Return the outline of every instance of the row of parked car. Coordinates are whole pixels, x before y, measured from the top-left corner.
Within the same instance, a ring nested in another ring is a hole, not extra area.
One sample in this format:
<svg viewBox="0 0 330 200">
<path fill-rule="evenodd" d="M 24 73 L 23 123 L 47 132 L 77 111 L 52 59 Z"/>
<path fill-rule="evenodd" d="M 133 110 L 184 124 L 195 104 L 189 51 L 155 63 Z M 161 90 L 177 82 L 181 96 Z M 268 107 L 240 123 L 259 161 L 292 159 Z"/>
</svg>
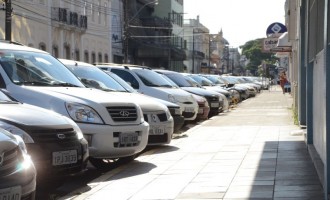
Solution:
<svg viewBox="0 0 330 200">
<path fill-rule="evenodd" d="M 36 180 L 47 177 L 72 175 L 84 172 L 88 161 L 97 168 L 105 168 L 112 162 L 121 160 L 128 161 L 133 159 L 149 145 L 159 145 L 170 144 L 174 132 L 180 131 L 186 124 L 208 119 L 228 109 L 231 104 L 235 104 L 247 98 L 255 96 L 262 88 L 262 84 L 250 77 L 239 77 L 193 74 L 188 74 L 141 66 L 106 63 L 97 63 L 93 65 L 77 61 L 61 59 L 56 59 L 46 52 L 14 43 L 0 41 L 0 181 L 0 199 L 35 199 Z"/>
</svg>

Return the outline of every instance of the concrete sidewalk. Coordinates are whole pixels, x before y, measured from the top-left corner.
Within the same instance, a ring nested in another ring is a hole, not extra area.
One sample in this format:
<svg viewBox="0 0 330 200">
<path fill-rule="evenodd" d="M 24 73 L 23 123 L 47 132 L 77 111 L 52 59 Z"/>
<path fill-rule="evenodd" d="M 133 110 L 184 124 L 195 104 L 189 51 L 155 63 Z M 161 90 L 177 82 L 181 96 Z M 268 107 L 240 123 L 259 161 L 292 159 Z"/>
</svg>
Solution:
<svg viewBox="0 0 330 200">
<path fill-rule="evenodd" d="M 293 123 L 292 112 L 292 99 L 289 94 L 282 94 L 280 87 L 273 87 L 270 91 L 266 90 L 254 98 L 249 99 L 241 103 L 227 113 L 223 113 L 191 128 L 182 135 L 173 140 L 170 145 L 153 149 L 141 155 L 134 161 L 107 173 L 95 180 L 86 187 L 74 192 L 63 199 L 101 199 L 122 200 L 193 199 L 197 200 L 206 199 L 297 199 L 301 200 L 310 199 L 316 200 L 323 199 L 323 190 L 314 166 L 306 147 L 301 129 Z"/>
</svg>

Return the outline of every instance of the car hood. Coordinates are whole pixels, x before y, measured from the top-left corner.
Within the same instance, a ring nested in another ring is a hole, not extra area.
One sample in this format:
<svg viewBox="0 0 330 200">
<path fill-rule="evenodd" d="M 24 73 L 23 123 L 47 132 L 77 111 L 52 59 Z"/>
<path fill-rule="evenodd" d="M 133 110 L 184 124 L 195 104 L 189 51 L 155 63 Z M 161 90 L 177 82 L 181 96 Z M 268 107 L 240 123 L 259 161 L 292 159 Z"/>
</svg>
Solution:
<svg viewBox="0 0 330 200">
<path fill-rule="evenodd" d="M 190 93 L 180 88 L 167 88 L 161 87 L 163 88 L 158 88 L 165 92 L 169 94 L 171 94 L 177 97 L 179 97 L 179 99 L 181 102 L 186 101 L 188 101 L 192 99 L 192 97 Z"/>
<path fill-rule="evenodd" d="M 229 94 L 229 92 L 225 89 L 224 89 L 218 86 L 204 86 L 204 88 L 206 88 L 208 90 L 213 91 L 224 94 L 227 95 L 225 94 Z"/>
<path fill-rule="evenodd" d="M 188 92 L 192 93 L 196 95 L 205 96 L 216 96 L 217 94 L 217 93 L 210 90 L 202 89 L 204 88 L 192 87 L 180 87 L 184 90 Z"/>
<path fill-rule="evenodd" d="M 159 111 L 163 111 L 167 110 L 167 107 L 163 104 L 157 101 L 153 98 L 149 97 L 149 96 L 137 93 L 118 92 L 115 92 L 114 94 L 122 99 L 131 99 L 140 106 L 143 112 Z"/>
<path fill-rule="evenodd" d="M 27 126 L 50 126 L 52 127 L 57 126 L 61 126 L 65 125 L 70 126 L 68 120 L 63 116 L 54 112 L 35 106 L 27 104 L 0 104 L 0 110 L 4 110 L 7 112 L 2 112 L 0 116 L 0 120 L 17 124 L 19 124 Z"/>
<path fill-rule="evenodd" d="M 45 92 L 50 94 L 56 96 L 56 94 L 69 96 L 75 98 L 80 98 L 80 99 L 93 101 L 99 103 L 105 103 L 109 102 L 116 101 L 122 102 L 124 100 L 119 96 L 117 96 L 114 94 L 97 89 L 89 88 L 69 87 L 63 88 L 65 87 L 45 87 L 39 88 L 35 87 L 31 87 L 31 89 L 35 90 L 39 90 L 41 89 Z M 127 101 L 132 101 L 128 99 Z"/>
</svg>

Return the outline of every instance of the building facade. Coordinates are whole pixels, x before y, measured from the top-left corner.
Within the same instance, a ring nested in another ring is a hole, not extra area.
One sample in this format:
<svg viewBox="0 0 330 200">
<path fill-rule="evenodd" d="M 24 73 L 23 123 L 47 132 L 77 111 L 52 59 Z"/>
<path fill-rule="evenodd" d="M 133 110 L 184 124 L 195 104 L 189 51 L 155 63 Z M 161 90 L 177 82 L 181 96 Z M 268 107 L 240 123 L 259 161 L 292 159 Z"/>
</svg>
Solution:
<svg viewBox="0 0 330 200">
<path fill-rule="evenodd" d="M 330 15 L 330 4 L 329 0 L 287 0 L 285 5 L 286 21 L 286 25 L 288 28 L 288 36 L 285 42 L 290 42 L 292 46 L 292 50 L 289 56 L 289 65 L 292 96 L 294 100 L 293 108 L 297 115 L 298 123 L 304 130 L 306 140 L 307 148 L 311 155 L 314 162 L 325 191 L 324 199 L 329 199 L 330 189 L 330 116 L 330 100 L 330 73 L 328 69 L 330 68 L 330 21 L 328 20 Z"/>
<path fill-rule="evenodd" d="M 112 49 L 109 41 L 110 31 L 110 18 L 111 0 L 72 1 L 60 0 L 56 1 L 38 0 L 18 0 L 12 2 L 12 26 L 11 39 L 26 45 L 44 50 L 59 58 L 72 59 L 91 63 L 100 62 L 107 62 L 111 61 Z M 5 13 L 0 11 L 0 37 L 4 38 L 5 28 Z"/>
</svg>

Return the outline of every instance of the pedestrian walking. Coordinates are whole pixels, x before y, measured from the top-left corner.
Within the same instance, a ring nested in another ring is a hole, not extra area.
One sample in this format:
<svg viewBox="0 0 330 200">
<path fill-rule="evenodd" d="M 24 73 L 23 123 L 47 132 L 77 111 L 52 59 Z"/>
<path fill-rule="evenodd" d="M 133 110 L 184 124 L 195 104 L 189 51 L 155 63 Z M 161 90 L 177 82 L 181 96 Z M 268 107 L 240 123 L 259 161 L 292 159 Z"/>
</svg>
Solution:
<svg viewBox="0 0 330 200">
<path fill-rule="evenodd" d="M 285 92 L 285 90 L 284 85 L 288 82 L 287 77 L 285 71 L 282 71 L 280 75 L 280 85 L 282 89 L 283 95 Z"/>
</svg>

